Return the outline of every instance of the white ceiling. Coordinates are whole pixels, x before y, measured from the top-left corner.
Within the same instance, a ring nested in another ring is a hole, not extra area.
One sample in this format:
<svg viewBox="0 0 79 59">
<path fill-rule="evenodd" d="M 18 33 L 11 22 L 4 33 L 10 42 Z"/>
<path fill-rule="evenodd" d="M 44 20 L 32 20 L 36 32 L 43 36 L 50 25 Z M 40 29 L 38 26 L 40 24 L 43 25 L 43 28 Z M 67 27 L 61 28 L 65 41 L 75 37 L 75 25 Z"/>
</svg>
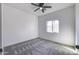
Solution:
<svg viewBox="0 0 79 59">
<path fill-rule="evenodd" d="M 46 13 L 43 13 L 39 10 L 35 12 L 34 11 L 37 7 L 32 5 L 29 3 L 7 3 L 3 5 L 9 6 L 15 8 L 16 8 L 27 13 L 36 15 L 37 16 L 42 15 L 56 11 L 73 5 L 75 4 L 71 3 L 47 3 L 44 5 L 49 5 L 53 7 L 48 9 L 44 12 Z"/>
</svg>

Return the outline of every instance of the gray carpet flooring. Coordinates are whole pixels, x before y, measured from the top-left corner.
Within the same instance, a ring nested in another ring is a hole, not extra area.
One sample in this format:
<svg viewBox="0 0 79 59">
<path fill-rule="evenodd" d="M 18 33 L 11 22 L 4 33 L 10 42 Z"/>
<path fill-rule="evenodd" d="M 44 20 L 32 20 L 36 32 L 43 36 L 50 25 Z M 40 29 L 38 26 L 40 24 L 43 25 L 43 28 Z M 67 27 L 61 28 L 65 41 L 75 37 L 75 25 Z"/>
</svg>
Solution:
<svg viewBox="0 0 79 59">
<path fill-rule="evenodd" d="M 24 42 L 10 46 L 4 48 L 4 54 L 7 55 L 75 55 L 78 53 L 75 53 L 73 48 L 65 46 L 58 44 L 56 44 L 51 41 L 43 39 L 37 38 L 38 39 L 34 39 Z"/>
<path fill-rule="evenodd" d="M 0 55 L 2 55 L 2 52 L 0 52 Z"/>
</svg>

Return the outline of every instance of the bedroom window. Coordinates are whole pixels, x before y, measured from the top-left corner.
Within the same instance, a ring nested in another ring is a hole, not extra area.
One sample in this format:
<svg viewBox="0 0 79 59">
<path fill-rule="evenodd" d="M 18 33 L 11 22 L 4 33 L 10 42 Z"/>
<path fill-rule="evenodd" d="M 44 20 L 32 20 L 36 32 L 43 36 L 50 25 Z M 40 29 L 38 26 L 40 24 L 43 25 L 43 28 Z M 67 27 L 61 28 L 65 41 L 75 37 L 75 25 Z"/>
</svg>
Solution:
<svg viewBox="0 0 79 59">
<path fill-rule="evenodd" d="M 47 21 L 46 26 L 47 24 L 47 30 L 46 28 L 47 32 L 54 33 L 59 33 L 59 21 L 58 20 L 55 20 L 51 21 Z"/>
<path fill-rule="evenodd" d="M 52 29 L 52 21 L 47 21 L 47 32 L 53 32 Z"/>
</svg>

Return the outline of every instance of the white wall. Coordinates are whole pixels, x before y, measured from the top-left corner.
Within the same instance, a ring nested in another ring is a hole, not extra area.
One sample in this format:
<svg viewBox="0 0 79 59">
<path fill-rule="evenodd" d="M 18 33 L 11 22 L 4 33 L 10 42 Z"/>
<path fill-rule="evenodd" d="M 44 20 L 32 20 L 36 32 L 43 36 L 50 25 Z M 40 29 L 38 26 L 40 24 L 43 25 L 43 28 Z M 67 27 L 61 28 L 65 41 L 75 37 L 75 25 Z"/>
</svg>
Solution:
<svg viewBox="0 0 79 59">
<path fill-rule="evenodd" d="M 1 32 L 1 15 L 2 17 L 1 12 L 1 3 L 0 6 L 0 49 L 2 47 L 2 43 Z"/>
<path fill-rule="evenodd" d="M 25 41 L 38 37 L 38 36 L 37 32 L 38 33 L 37 29 L 38 31 L 37 26 L 37 17 L 31 14 L 29 14 L 26 12 L 24 12 L 18 9 L 8 6 L 4 4 L 2 4 L 3 8 L 2 6 L 3 10 L 3 18 L 2 16 L 3 20 L 2 26 L 3 28 L 3 34 L 2 32 L 3 36 L 3 45 L 4 47 L 7 46 L 18 43 L 24 41 Z"/>
<path fill-rule="evenodd" d="M 75 6 L 76 11 L 75 9 L 76 15 L 75 13 L 76 17 L 76 45 L 79 45 L 79 4 L 76 4 L 76 8 Z"/>
<path fill-rule="evenodd" d="M 40 37 L 46 39 L 60 43 L 72 46 L 74 46 L 75 40 L 75 14 L 74 10 L 75 12 L 74 8 L 75 10 L 74 6 L 70 6 L 70 7 L 64 9 L 51 13 L 47 14 L 43 16 L 39 16 L 38 19 L 39 35 Z M 51 20 L 55 20 L 53 19 L 58 19 L 59 21 L 59 33 L 58 34 L 54 33 L 47 33 L 46 30 L 46 21 Z"/>
</svg>

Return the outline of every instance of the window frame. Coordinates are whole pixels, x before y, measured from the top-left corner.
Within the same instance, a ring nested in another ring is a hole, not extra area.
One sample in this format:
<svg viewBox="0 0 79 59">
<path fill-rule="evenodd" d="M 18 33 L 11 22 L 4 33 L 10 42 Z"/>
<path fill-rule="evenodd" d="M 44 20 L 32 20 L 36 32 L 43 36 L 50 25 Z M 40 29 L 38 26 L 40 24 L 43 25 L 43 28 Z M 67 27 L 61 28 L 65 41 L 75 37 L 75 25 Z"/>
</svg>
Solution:
<svg viewBox="0 0 79 59">
<path fill-rule="evenodd" d="M 48 20 L 46 23 L 46 32 L 51 33 L 59 33 L 59 20 Z M 51 27 L 52 28 L 49 27 L 50 25 Z M 51 24 L 49 24 L 50 22 Z M 52 22 L 53 23 L 51 23 L 51 22 Z M 56 26 L 56 27 L 55 28 L 55 26 Z M 50 30 L 51 30 L 51 31 L 50 32 Z"/>
</svg>

